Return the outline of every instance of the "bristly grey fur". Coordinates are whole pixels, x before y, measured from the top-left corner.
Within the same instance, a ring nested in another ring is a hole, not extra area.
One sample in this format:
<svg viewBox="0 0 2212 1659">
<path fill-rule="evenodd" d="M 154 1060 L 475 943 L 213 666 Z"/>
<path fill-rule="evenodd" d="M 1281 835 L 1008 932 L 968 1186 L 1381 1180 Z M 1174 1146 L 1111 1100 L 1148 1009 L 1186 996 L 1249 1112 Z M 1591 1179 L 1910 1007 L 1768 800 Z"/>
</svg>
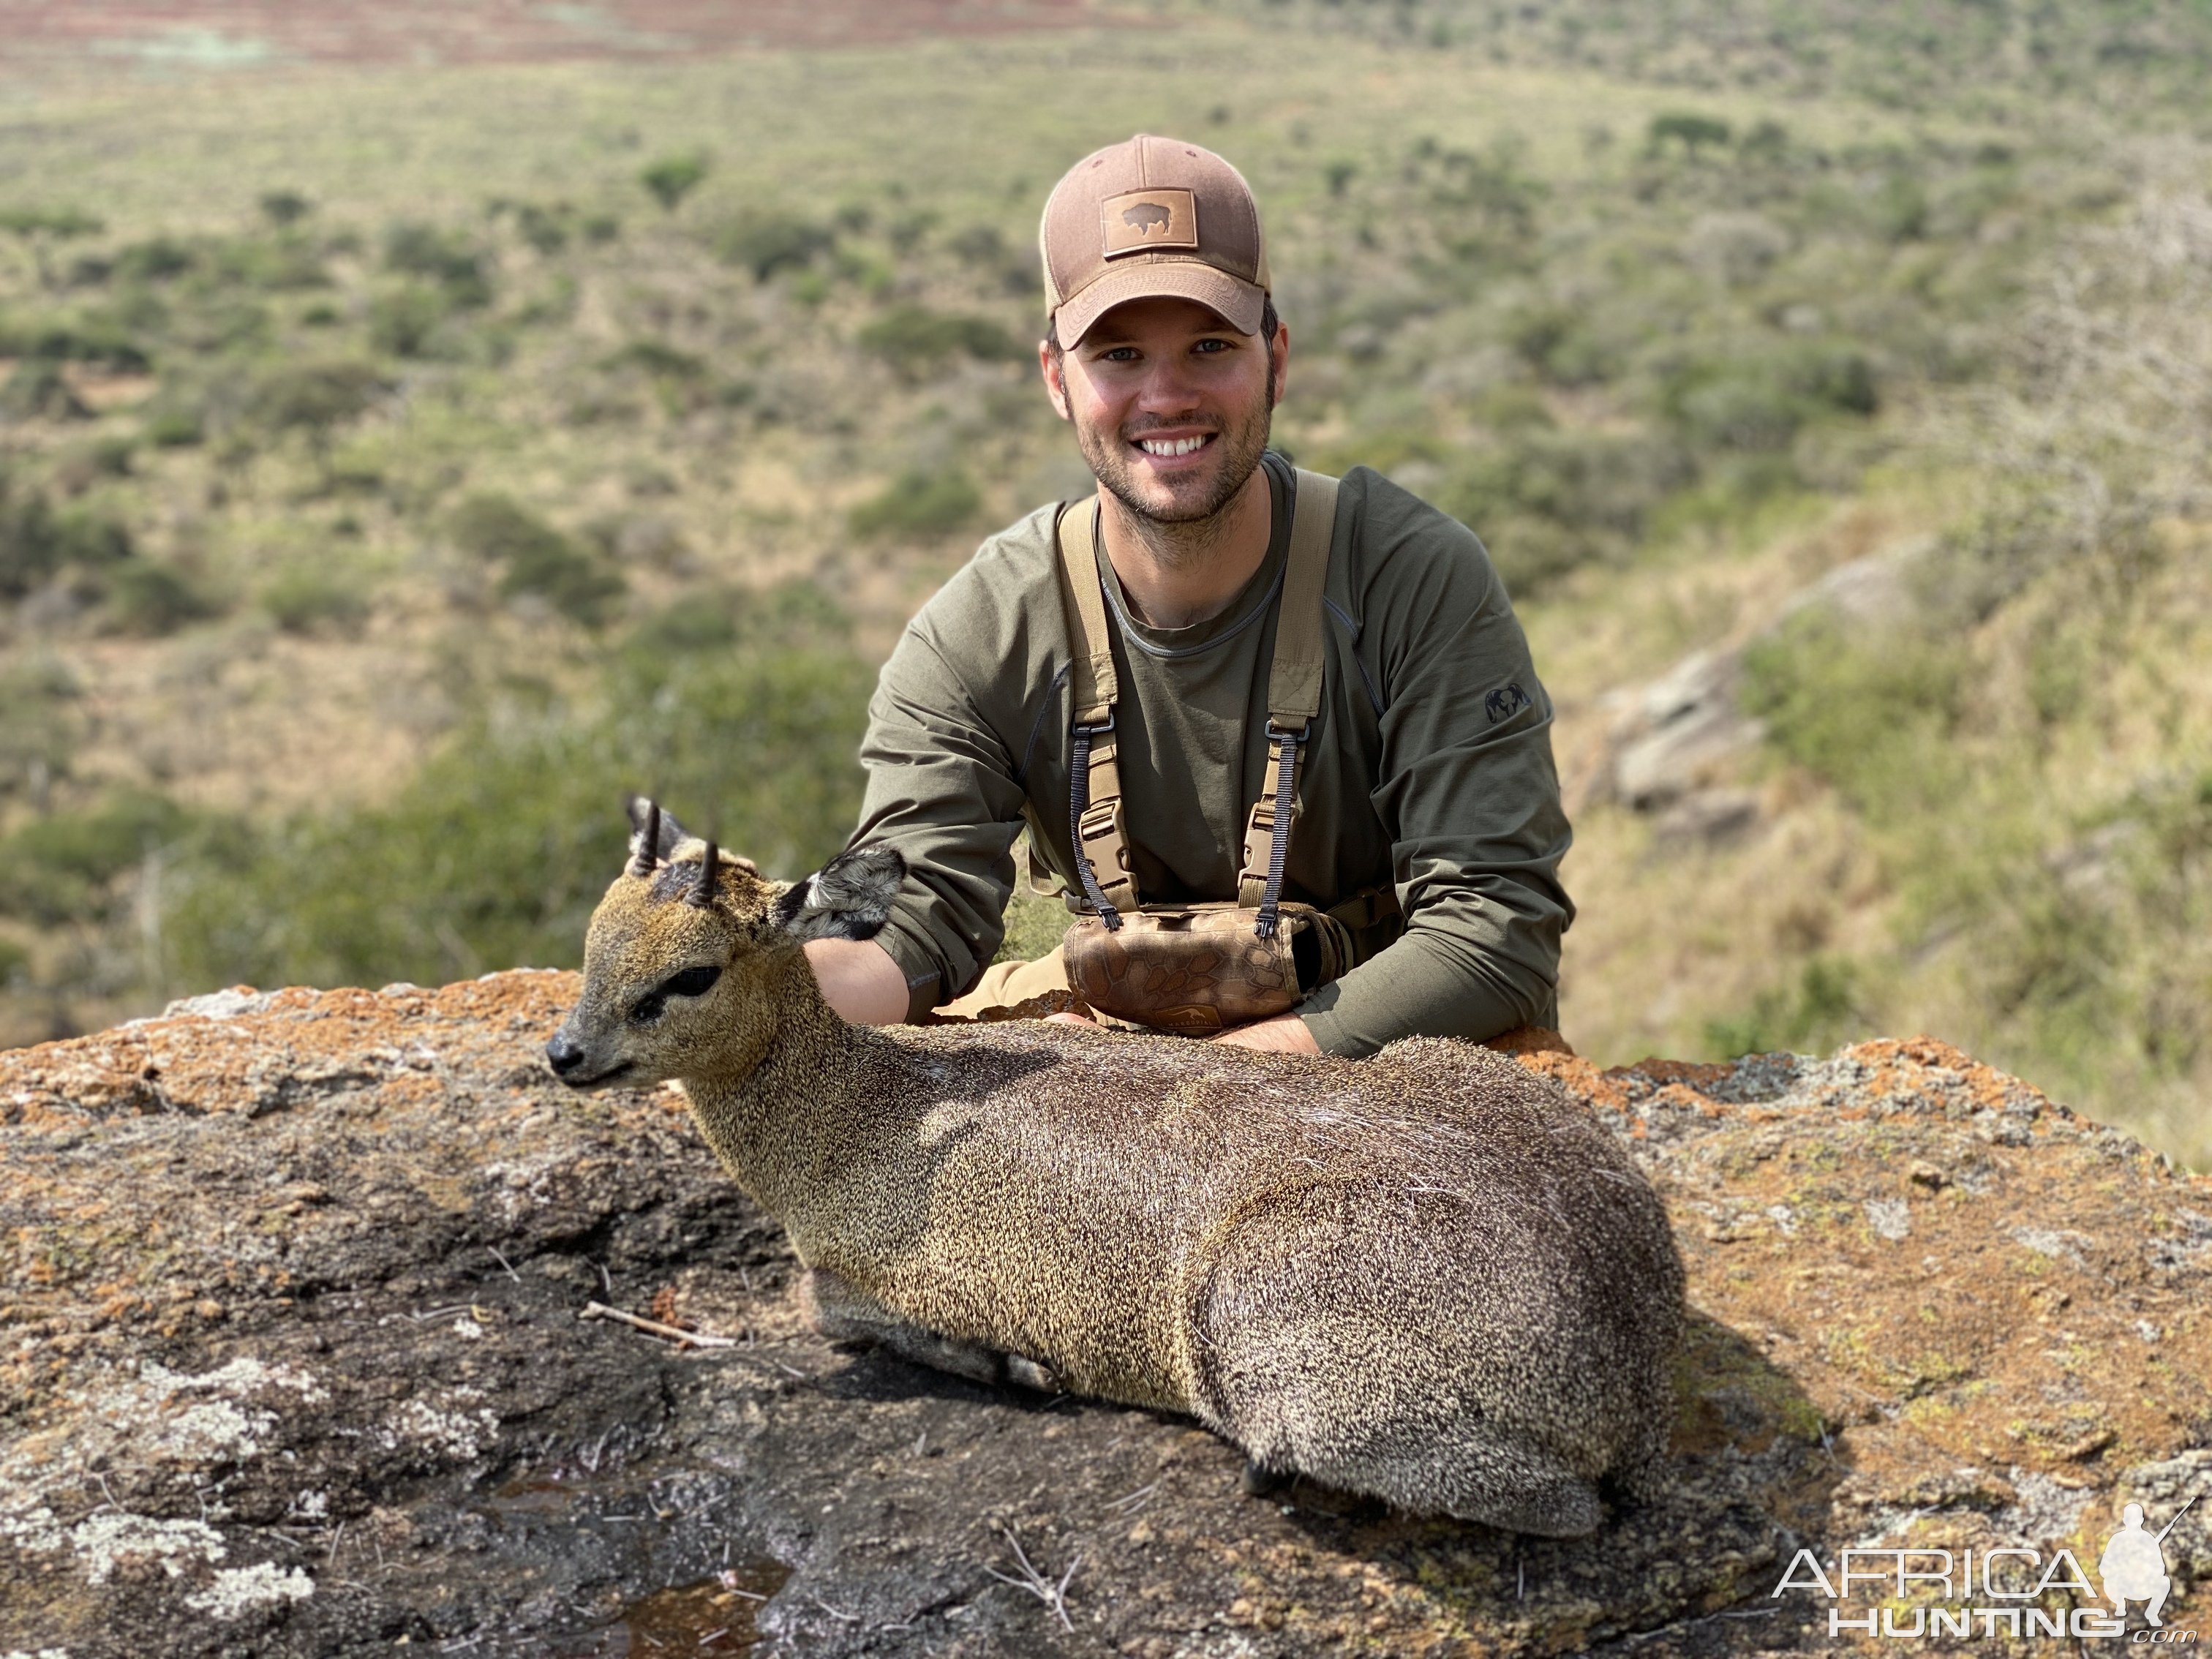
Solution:
<svg viewBox="0 0 2212 1659">
<path fill-rule="evenodd" d="M 906 875 L 906 860 L 894 848 L 871 844 L 841 855 L 816 874 L 795 884 L 775 902 L 775 920 L 781 928 L 802 940 L 825 938 L 869 939 L 884 927 Z"/>
</svg>

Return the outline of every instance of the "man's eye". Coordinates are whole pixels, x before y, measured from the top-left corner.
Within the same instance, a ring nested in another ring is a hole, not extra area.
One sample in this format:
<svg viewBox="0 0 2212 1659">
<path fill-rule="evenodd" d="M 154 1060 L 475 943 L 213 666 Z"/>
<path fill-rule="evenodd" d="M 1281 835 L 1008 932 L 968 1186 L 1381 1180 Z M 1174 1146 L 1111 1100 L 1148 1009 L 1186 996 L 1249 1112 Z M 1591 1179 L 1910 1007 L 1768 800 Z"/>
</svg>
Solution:
<svg viewBox="0 0 2212 1659">
<path fill-rule="evenodd" d="M 1231 343 L 1223 339 L 1210 338 L 1199 341 L 1194 347 L 1194 351 L 1211 354 L 1232 349 Z"/>
</svg>

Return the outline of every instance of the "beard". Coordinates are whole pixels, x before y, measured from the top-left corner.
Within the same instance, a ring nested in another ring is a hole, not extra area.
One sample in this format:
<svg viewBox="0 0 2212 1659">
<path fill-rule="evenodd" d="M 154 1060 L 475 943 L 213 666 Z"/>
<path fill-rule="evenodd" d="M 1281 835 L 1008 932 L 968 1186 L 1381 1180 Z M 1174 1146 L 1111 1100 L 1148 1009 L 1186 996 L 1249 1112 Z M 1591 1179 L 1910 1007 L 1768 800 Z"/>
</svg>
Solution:
<svg viewBox="0 0 2212 1659">
<path fill-rule="evenodd" d="M 1146 428 L 1124 434 L 1077 424 L 1078 446 L 1094 476 L 1130 515 L 1133 526 L 1158 554 L 1173 560 L 1176 551 L 1195 559 L 1210 548 L 1228 508 L 1258 467 L 1270 436 L 1274 396 L 1273 378 L 1270 373 L 1265 403 L 1243 422 L 1217 428 L 1218 462 L 1210 479 L 1188 479 L 1190 491 L 1164 505 L 1142 495 L 1138 465 L 1128 458 L 1127 447 L 1143 436 Z"/>
</svg>

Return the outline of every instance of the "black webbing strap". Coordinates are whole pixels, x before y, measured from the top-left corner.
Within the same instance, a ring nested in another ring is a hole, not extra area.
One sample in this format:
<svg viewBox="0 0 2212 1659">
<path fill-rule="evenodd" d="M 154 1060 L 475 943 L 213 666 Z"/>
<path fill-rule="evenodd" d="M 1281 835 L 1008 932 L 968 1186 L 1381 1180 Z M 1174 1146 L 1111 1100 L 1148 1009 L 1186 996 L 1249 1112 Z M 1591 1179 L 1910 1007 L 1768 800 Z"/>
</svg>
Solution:
<svg viewBox="0 0 2212 1659">
<path fill-rule="evenodd" d="M 1073 744 L 1070 781 L 1070 810 L 1071 844 L 1074 863 L 1085 899 L 1109 932 L 1118 930 L 1121 924 L 1121 914 L 1103 894 L 1092 861 L 1085 855 L 1083 820 L 1089 804 L 1091 749 L 1094 737 L 1114 729 L 1110 708 L 1103 725 L 1086 725 L 1079 720 L 1071 726 Z"/>
</svg>

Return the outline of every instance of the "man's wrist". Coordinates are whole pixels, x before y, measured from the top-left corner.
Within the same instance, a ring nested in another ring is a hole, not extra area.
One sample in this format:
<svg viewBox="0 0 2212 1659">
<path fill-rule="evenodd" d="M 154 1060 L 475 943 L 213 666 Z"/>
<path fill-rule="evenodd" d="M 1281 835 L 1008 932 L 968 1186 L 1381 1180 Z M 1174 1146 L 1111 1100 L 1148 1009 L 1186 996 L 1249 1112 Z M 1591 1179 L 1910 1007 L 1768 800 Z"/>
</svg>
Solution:
<svg viewBox="0 0 2212 1659">
<path fill-rule="evenodd" d="M 834 1012 L 854 1024 L 884 1025 L 902 1023 L 908 1017 L 910 992 L 904 974 L 888 951 L 876 941 L 833 938 L 807 940 L 802 947 L 824 999 Z"/>
<path fill-rule="evenodd" d="M 1215 1042 L 1265 1052 L 1318 1054 L 1322 1050 L 1304 1021 L 1293 1012 L 1231 1029 L 1212 1039 Z"/>
</svg>

